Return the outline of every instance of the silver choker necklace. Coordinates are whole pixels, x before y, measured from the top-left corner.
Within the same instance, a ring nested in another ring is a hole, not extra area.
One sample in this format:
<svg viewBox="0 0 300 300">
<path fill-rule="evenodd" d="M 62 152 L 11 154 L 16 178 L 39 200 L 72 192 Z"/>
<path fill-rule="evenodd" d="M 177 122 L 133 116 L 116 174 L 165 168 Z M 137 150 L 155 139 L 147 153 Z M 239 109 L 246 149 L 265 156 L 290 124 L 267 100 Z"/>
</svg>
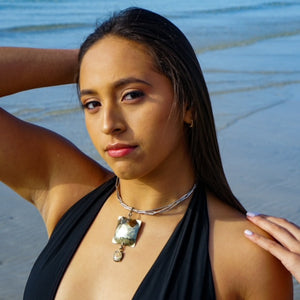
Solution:
<svg viewBox="0 0 300 300">
<path fill-rule="evenodd" d="M 120 194 L 120 189 L 119 178 L 117 178 L 116 183 L 116 189 L 117 197 L 122 207 L 132 212 L 134 212 L 138 214 L 153 215 L 166 212 L 172 209 L 191 196 L 191 195 L 194 191 L 196 187 L 195 183 L 192 188 L 185 194 L 182 197 L 167 205 L 156 209 L 148 210 L 140 210 L 133 207 L 128 206 L 123 200 Z"/>
<path fill-rule="evenodd" d="M 116 244 L 120 244 L 120 248 L 114 252 L 113 259 L 116 263 L 123 259 L 124 255 L 125 246 L 135 247 L 136 242 L 139 230 L 141 226 L 142 222 L 141 220 L 132 219 L 132 213 L 151 215 L 151 216 L 169 211 L 180 204 L 182 202 L 190 197 L 196 188 L 196 184 L 185 194 L 181 197 L 173 202 L 165 206 L 156 209 L 148 210 L 142 210 L 136 209 L 127 205 L 123 200 L 120 194 L 120 189 L 119 178 L 117 178 L 116 183 L 116 189 L 117 197 L 119 201 L 123 208 L 129 210 L 128 217 L 119 216 L 118 222 L 112 242 Z"/>
</svg>

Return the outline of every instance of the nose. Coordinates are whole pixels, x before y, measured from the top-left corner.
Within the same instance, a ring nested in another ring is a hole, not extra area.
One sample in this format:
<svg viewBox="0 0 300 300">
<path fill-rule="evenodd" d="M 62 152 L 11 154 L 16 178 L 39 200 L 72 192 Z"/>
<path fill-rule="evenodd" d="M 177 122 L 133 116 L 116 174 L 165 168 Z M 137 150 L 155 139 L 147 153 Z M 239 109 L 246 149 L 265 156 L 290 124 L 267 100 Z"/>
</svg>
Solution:
<svg viewBox="0 0 300 300">
<path fill-rule="evenodd" d="M 102 110 L 102 123 L 101 125 L 103 133 L 108 134 L 117 134 L 122 132 L 126 130 L 126 126 L 124 118 L 120 109 L 117 107 L 113 105 L 105 105 L 101 108 Z"/>
</svg>

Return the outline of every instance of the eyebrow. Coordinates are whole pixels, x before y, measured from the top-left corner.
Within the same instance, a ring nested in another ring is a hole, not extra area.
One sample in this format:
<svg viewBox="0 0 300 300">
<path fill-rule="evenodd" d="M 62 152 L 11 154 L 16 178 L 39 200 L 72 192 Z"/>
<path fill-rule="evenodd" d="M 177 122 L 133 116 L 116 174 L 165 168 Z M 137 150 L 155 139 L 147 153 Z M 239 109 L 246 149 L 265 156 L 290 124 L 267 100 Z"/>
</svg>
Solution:
<svg viewBox="0 0 300 300">
<path fill-rule="evenodd" d="M 114 88 L 119 88 L 128 84 L 135 83 L 141 83 L 149 86 L 153 86 L 148 82 L 134 77 L 129 77 L 127 78 L 121 79 L 116 82 L 113 84 Z"/>
<path fill-rule="evenodd" d="M 118 89 L 129 84 L 134 83 L 141 83 L 152 87 L 152 86 L 149 82 L 139 79 L 135 77 L 129 77 L 127 78 L 123 78 L 113 83 L 112 85 L 114 89 Z M 80 90 L 80 96 L 91 95 L 96 95 L 97 93 L 95 90 L 91 89 L 83 89 L 85 90 Z"/>
</svg>

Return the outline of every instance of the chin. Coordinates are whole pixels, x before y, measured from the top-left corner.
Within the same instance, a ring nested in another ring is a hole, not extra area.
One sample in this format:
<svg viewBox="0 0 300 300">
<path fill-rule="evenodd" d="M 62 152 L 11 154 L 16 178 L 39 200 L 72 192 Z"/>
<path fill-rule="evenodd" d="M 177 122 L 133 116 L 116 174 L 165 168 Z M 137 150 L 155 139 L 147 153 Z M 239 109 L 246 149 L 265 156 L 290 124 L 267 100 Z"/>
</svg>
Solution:
<svg viewBox="0 0 300 300">
<path fill-rule="evenodd" d="M 141 177 L 146 174 L 145 173 L 145 168 L 140 168 L 142 163 L 137 163 L 136 161 L 130 160 L 126 161 L 126 160 L 115 161 L 111 162 L 106 160 L 106 162 L 115 175 L 121 179 L 126 180 L 136 179 Z"/>
<path fill-rule="evenodd" d="M 145 176 L 146 176 L 145 172 L 141 172 L 141 170 L 135 170 L 132 168 L 128 167 L 124 169 L 117 168 L 113 169 L 114 174 L 119 178 L 123 180 L 130 180 L 139 179 Z"/>
<path fill-rule="evenodd" d="M 139 177 L 135 172 L 133 172 L 132 168 L 130 168 L 129 166 L 125 168 L 114 167 L 116 168 L 111 167 L 112 170 L 115 175 L 119 178 L 124 180 L 128 180 L 135 179 Z"/>
</svg>

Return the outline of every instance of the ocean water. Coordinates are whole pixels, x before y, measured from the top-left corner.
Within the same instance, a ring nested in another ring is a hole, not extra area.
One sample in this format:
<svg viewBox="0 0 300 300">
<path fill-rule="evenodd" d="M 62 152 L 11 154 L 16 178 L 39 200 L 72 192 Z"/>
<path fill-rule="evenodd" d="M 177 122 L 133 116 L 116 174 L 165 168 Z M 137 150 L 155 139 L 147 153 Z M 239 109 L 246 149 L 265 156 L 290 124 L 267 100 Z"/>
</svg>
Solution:
<svg viewBox="0 0 300 300">
<path fill-rule="evenodd" d="M 113 12 L 131 6 L 138 6 L 158 12 L 173 21 L 187 36 L 194 47 L 203 70 L 211 97 L 225 170 L 233 190 L 249 210 L 260 211 L 284 216 L 300 224 L 300 205 L 299 201 L 300 187 L 300 55 L 300 1 L 236 0 L 188 0 L 179 2 L 168 0 L 137 1 L 121 0 L 64 0 L 60 1 L 34 0 L 0 0 L 0 46 L 36 47 L 47 48 L 77 48 L 94 28 L 96 23 L 108 18 Z M 49 128 L 65 136 L 94 159 L 101 161 L 88 137 L 85 127 L 83 113 L 80 109 L 75 85 L 66 85 L 23 92 L 1 99 L 1 107 L 23 119 Z M 17 232 L 18 239 L 22 240 L 25 223 L 18 224 L 0 212 L 0 228 L 4 223 L 7 234 L 0 230 L 0 238 L 5 236 L 6 240 L 5 244 L 0 245 L 1 267 L 11 269 L 12 261 L 17 261 L 15 272 L 0 278 L 0 299 L 18 299 L 34 257 L 18 258 L 20 251 L 14 248 L 13 229 Z M 300 299 L 300 286 L 295 284 L 295 300 Z M 33 245 L 40 235 L 33 232 L 30 241 Z M 23 220 L 23 212 L 22 217 L 18 216 L 14 220 Z M 4 188 L 0 184 L 0 195 Z M 13 223 L 9 232 L 9 222 Z M 20 265 L 25 266 L 20 273 Z M 30 250 L 31 244 L 26 245 Z M 13 281 L 15 286 L 10 287 Z"/>
</svg>

